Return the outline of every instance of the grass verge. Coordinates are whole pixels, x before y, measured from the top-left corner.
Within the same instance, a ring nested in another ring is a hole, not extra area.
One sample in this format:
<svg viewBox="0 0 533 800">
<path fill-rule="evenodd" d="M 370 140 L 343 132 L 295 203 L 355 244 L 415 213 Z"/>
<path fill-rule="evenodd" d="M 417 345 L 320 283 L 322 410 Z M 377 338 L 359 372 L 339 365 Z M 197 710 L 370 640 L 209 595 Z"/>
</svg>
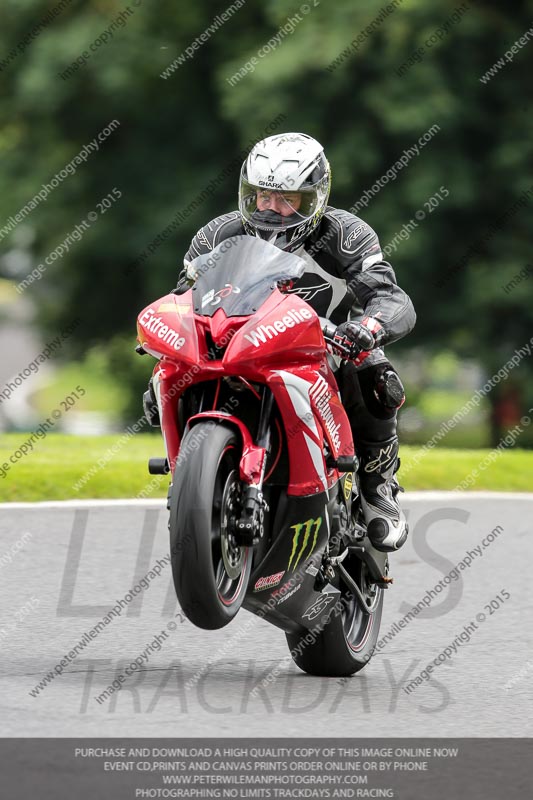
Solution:
<svg viewBox="0 0 533 800">
<path fill-rule="evenodd" d="M 94 498 L 166 497 L 169 476 L 149 476 L 147 469 L 148 457 L 164 455 L 161 437 L 158 433 L 150 434 L 139 433 L 120 445 L 120 434 L 97 437 L 86 437 L 51 434 L 33 444 L 33 449 L 20 459 L 15 459 L 14 452 L 29 438 L 23 433 L 3 435 L 0 448 L 0 502 L 31 501 Z M 516 449 L 494 452 L 491 456 L 489 450 L 460 450 L 439 448 L 426 452 L 417 464 L 414 460 L 420 453 L 420 448 L 404 445 L 401 449 L 402 467 L 398 477 L 406 490 L 451 490 L 476 470 L 478 474 L 469 486 L 469 490 L 519 491 L 533 491 L 533 451 Z"/>
</svg>

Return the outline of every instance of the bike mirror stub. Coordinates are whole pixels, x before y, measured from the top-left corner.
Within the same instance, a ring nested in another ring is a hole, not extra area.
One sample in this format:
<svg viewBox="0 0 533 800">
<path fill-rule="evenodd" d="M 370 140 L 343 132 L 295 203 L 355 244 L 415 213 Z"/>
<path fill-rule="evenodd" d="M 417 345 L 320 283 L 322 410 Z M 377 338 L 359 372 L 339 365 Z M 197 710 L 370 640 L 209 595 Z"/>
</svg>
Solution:
<svg viewBox="0 0 533 800">
<path fill-rule="evenodd" d="M 148 468 L 149 474 L 153 475 L 157 475 L 159 474 L 164 475 L 169 473 L 170 469 L 167 458 L 150 458 L 148 464 Z"/>
</svg>

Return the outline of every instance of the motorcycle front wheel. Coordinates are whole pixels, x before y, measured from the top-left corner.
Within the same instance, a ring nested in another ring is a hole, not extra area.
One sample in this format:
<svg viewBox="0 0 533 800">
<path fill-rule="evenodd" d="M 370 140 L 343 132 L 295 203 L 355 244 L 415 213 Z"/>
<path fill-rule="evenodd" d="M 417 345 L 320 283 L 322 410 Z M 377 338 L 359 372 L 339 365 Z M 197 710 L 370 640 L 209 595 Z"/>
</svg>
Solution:
<svg viewBox="0 0 533 800">
<path fill-rule="evenodd" d="M 239 611 L 247 590 L 252 564 L 252 549 L 238 545 L 232 532 L 232 518 L 239 513 L 240 486 L 239 473 L 240 442 L 233 429 L 225 425 L 202 422 L 193 427 L 182 440 L 180 451 L 186 455 L 176 465 L 171 493 L 169 525 L 171 561 L 174 586 L 181 608 L 192 623 L 203 629 L 218 629 L 229 623 Z"/>
</svg>

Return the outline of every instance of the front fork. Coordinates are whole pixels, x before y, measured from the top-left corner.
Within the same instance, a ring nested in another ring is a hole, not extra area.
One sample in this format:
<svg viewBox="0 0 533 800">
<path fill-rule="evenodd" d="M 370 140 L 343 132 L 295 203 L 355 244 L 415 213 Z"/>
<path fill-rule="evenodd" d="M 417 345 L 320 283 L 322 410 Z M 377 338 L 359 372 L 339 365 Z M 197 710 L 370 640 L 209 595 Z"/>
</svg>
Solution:
<svg viewBox="0 0 533 800">
<path fill-rule="evenodd" d="M 262 398 L 256 447 L 263 452 L 256 479 L 251 483 L 246 484 L 242 496 L 242 509 L 240 518 L 235 521 L 235 531 L 237 542 L 242 545 L 249 546 L 257 543 L 264 536 L 264 520 L 265 502 L 263 492 L 263 485 L 268 455 L 270 451 L 271 439 L 271 433 L 270 422 L 272 413 L 274 397 L 271 391 L 265 387 Z"/>
<path fill-rule="evenodd" d="M 254 441 L 246 424 L 240 419 L 226 412 L 218 411 L 201 412 L 190 417 L 187 424 L 189 428 L 201 420 L 213 420 L 232 425 L 240 432 L 243 444 L 243 450 L 239 466 L 240 479 L 243 487 L 241 497 L 239 516 L 232 517 L 229 522 L 229 528 L 238 545 L 251 546 L 257 543 L 264 536 L 264 512 L 269 509 L 263 495 L 263 485 L 267 461 L 270 450 L 270 423 L 273 407 L 274 397 L 271 391 L 265 386 L 261 402 L 257 441 Z"/>
</svg>

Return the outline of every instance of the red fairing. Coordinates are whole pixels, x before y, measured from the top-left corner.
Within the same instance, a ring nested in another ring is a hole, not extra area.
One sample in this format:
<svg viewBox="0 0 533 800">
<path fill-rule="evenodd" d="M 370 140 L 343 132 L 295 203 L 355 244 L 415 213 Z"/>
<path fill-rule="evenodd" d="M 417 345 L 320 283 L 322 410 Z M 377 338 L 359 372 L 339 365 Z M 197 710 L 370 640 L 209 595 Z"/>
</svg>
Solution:
<svg viewBox="0 0 533 800">
<path fill-rule="evenodd" d="M 289 370 L 276 370 L 268 381 L 282 415 L 289 453 L 289 477 L 288 495 L 307 495 L 325 490 L 338 480 L 337 470 L 326 468 L 323 451 L 326 442 L 333 456 L 341 454 L 352 455 L 354 451 L 351 429 L 345 412 L 338 397 L 338 391 L 334 377 L 326 362 L 320 369 L 303 367 Z"/>
<path fill-rule="evenodd" d="M 224 364 L 233 368 L 246 369 L 261 369 L 262 365 L 283 364 L 305 360 L 312 362 L 322 362 L 324 358 L 324 342 L 319 318 L 312 308 L 296 295 L 284 294 L 276 290 L 261 307 L 259 312 L 250 317 L 234 337 L 227 349 L 224 359 Z"/>
<path fill-rule="evenodd" d="M 249 316 L 227 317 L 222 307 L 211 317 L 193 313 L 192 291 L 180 296 L 169 294 L 144 309 L 138 317 L 138 339 L 143 348 L 160 360 L 154 371 L 154 386 L 161 410 L 161 422 L 169 463 L 172 471 L 179 453 L 180 437 L 177 423 L 179 398 L 191 384 L 216 378 L 237 376 L 251 382 L 270 386 L 280 411 L 289 453 L 289 494 L 303 496 L 322 492 L 339 480 L 338 470 L 326 468 L 324 453 L 326 444 L 333 457 L 354 452 L 350 426 L 338 395 L 338 388 L 326 358 L 326 348 L 319 318 L 312 308 L 294 294 L 283 294 L 276 288 L 257 311 Z M 265 451 L 255 445 L 251 434 L 236 413 L 232 415 L 213 409 L 190 418 L 189 425 L 201 419 L 224 418 L 240 430 L 243 443 L 243 453 L 240 464 L 241 480 L 256 484 L 263 469 Z M 225 348 L 221 359 L 209 352 L 208 337 L 216 347 Z"/>
<path fill-rule="evenodd" d="M 146 351 L 158 358 L 166 356 L 172 359 L 177 363 L 193 365 L 199 362 L 199 345 L 196 326 L 193 312 L 192 295 L 190 291 L 180 296 L 168 294 L 147 307 L 139 314 L 137 323 L 138 341 Z"/>
<path fill-rule="evenodd" d="M 182 295 L 168 294 L 148 306 L 139 314 L 137 322 L 137 338 L 143 349 L 155 357 L 161 359 L 154 369 L 154 388 L 160 401 L 162 430 L 170 463 L 172 469 L 179 450 L 180 438 L 176 423 L 178 400 L 184 390 L 196 380 L 202 380 L 200 365 L 200 346 L 192 303 L 192 291 Z"/>
<path fill-rule="evenodd" d="M 243 448 L 242 457 L 240 463 L 240 479 L 250 484 L 257 484 L 263 471 L 263 465 L 266 455 L 265 448 L 255 445 L 246 425 L 237 417 L 228 413 L 212 411 L 207 415 L 209 419 L 221 419 L 230 422 L 238 428 L 242 436 Z M 197 414 L 189 419 L 189 425 L 206 418 L 206 414 Z"/>
</svg>

